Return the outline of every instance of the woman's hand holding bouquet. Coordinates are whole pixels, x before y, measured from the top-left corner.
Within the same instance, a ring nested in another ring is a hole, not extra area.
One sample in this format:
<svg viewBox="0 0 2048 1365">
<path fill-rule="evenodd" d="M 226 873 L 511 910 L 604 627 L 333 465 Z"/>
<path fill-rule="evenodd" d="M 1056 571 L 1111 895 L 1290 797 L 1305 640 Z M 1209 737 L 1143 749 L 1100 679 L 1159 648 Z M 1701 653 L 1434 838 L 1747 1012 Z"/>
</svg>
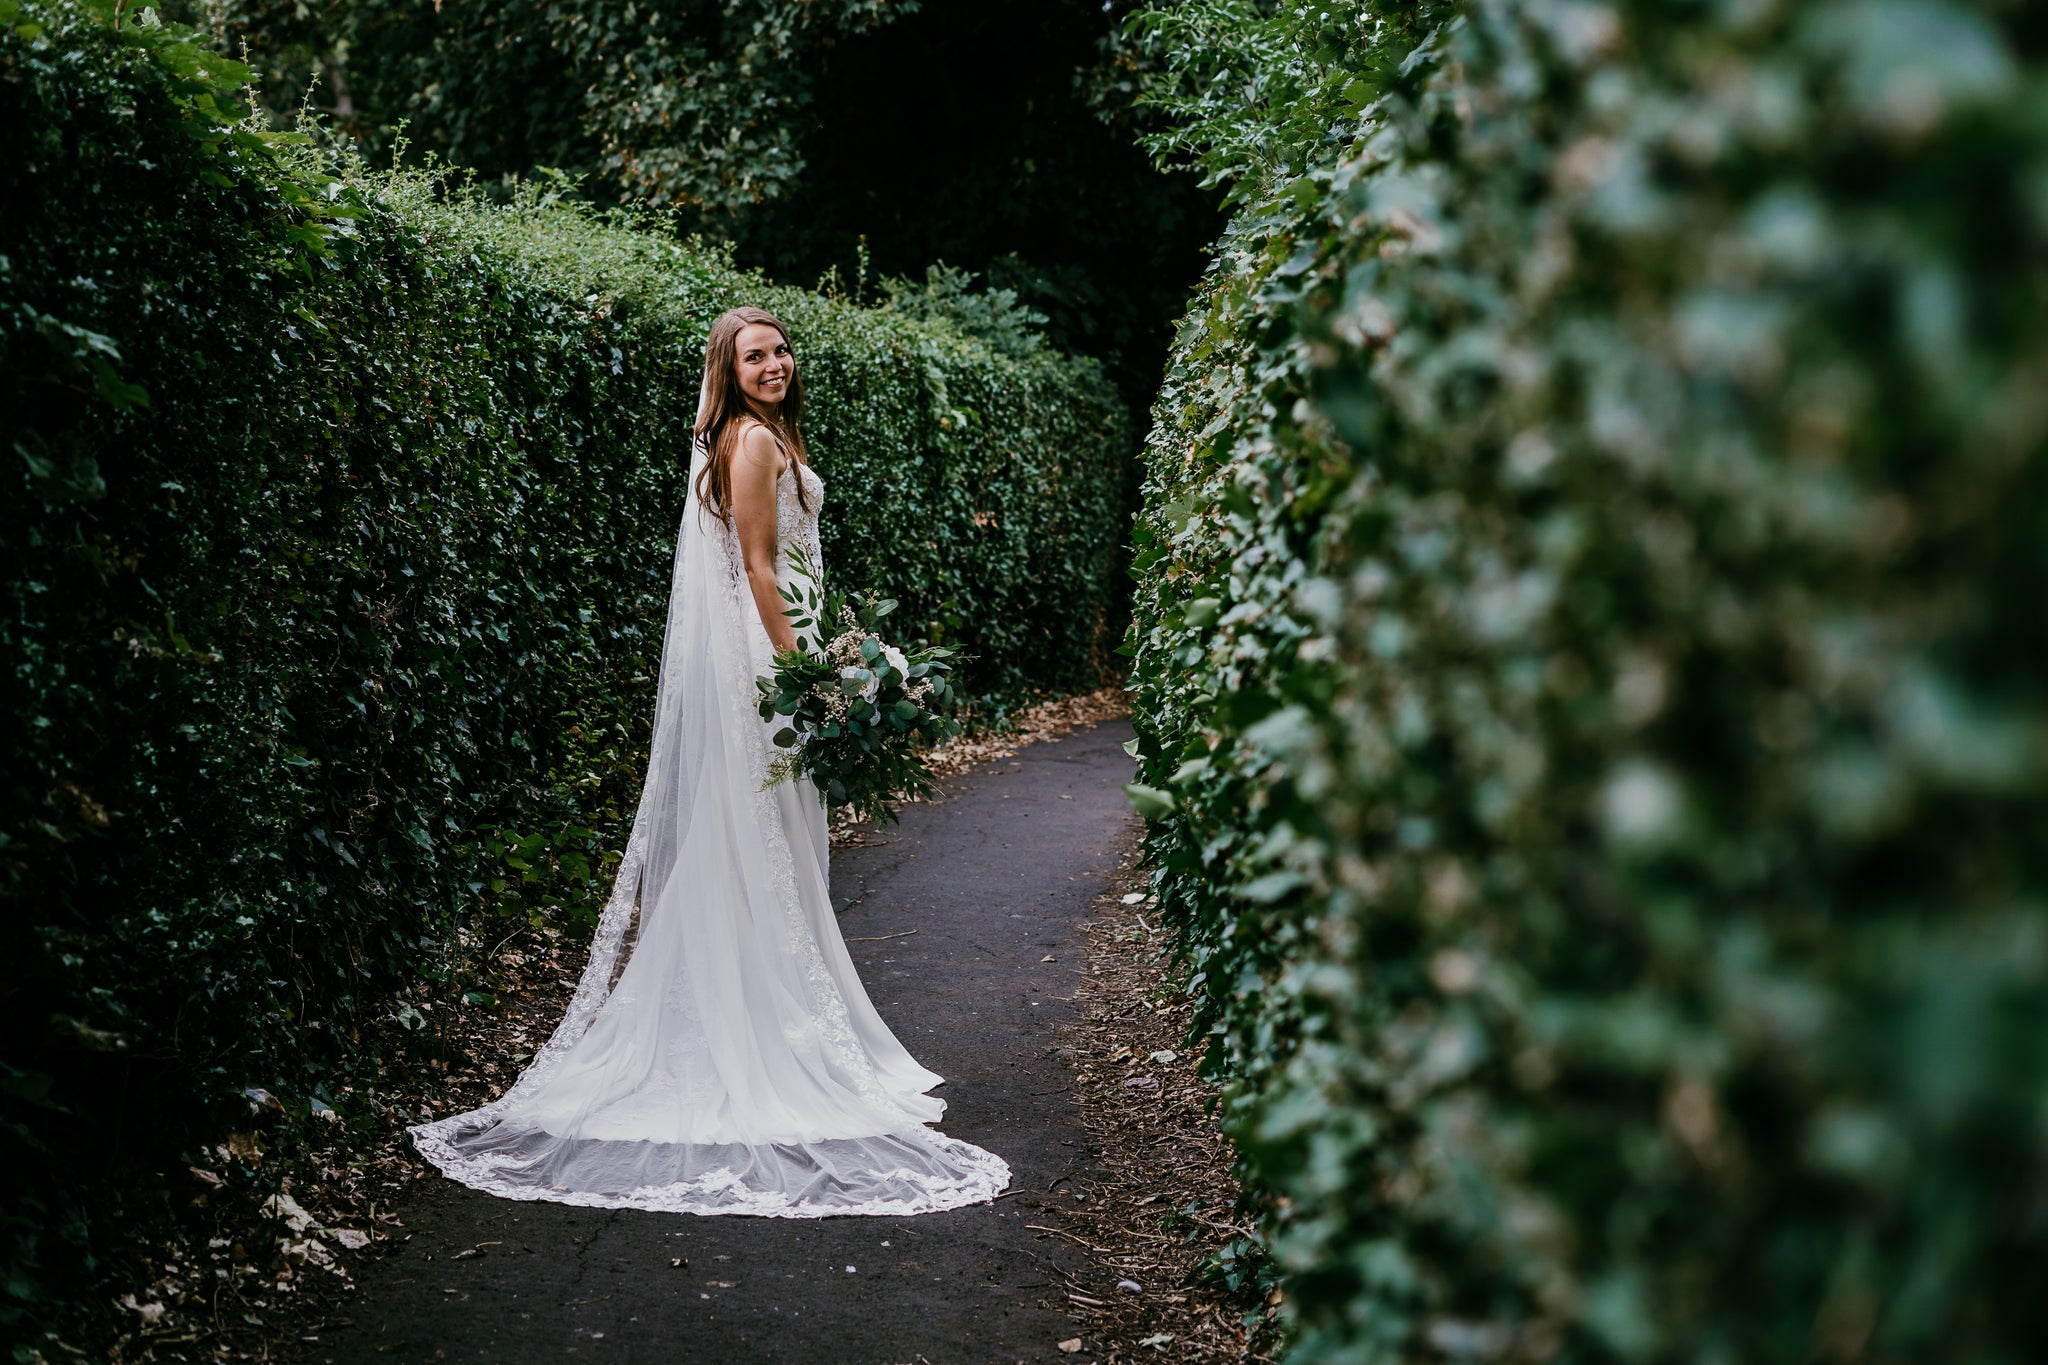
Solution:
<svg viewBox="0 0 2048 1365">
<path fill-rule="evenodd" d="M 868 600 L 857 605 L 823 588 L 821 575 L 799 548 L 791 556 L 801 578 L 781 591 L 789 606 L 783 612 L 798 630 L 822 638 L 828 621 L 840 628 L 817 655 L 798 649 L 778 653 L 773 677 L 757 677 L 762 719 L 787 718 L 772 740 L 783 752 L 769 767 L 768 784 L 808 776 L 831 807 L 850 807 L 859 818 L 894 822 L 893 797 L 925 797 L 933 790 L 924 751 L 932 744 L 960 733 L 959 723 L 947 714 L 957 695 L 946 679 L 957 651 L 929 645 L 905 651 L 883 640 L 876 626 L 898 606 L 893 600 Z"/>
</svg>

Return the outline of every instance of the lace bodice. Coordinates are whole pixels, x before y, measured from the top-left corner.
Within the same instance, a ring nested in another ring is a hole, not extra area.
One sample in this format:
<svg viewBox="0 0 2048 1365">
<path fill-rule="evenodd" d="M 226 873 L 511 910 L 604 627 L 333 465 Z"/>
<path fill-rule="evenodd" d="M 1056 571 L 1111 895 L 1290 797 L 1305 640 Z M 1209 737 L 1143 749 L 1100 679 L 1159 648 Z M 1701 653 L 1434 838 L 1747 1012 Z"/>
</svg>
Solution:
<svg viewBox="0 0 2048 1365">
<path fill-rule="evenodd" d="M 810 466 L 790 459 L 777 479 L 778 581 L 787 584 L 789 550 L 794 545 L 801 545 L 813 565 L 823 565 L 819 539 L 819 511 L 824 494 L 824 483 Z M 803 489 L 803 499 L 798 496 L 799 480 Z"/>
<path fill-rule="evenodd" d="M 777 544 L 776 577 L 778 585 L 786 589 L 798 579 L 810 580 L 795 569 L 792 562 L 793 552 L 800 548 L 808 563 L 822 572 L 823 565 L 819 535 L 819 512 L 824 490 L 823 480 L 808 466 L 791 459 L 777 479 Z M 808 650 L 817 649 L 820 637 L 814 630 L 800 628 L 796 631 L 800 646 Z M 800 502 L 798 495 L 799 480 L 805 494 Z"/>
</svg>

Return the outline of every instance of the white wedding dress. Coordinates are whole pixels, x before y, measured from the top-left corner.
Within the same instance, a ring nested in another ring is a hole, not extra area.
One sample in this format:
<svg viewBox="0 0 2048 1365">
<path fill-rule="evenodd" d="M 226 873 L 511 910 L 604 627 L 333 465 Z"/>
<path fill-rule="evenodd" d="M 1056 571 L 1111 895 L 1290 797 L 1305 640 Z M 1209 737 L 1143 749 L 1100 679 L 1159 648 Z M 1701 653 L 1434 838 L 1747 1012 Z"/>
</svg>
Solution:
<svg viewBox="0 0 2048 1365">
<path fill-rule="evenodd" d="M 772 728 L 759 719 L 754 678 L 771 670 L 772 650 L 746 583 L 734 530 L 699 507 L 694 466 L 677 552 L 648 773 L 635 823 L 583 977 L 556 1033 L 506 1095 L 488 1106 L 410 1129 L 419 1151 L 450 1177 L 495 1196 L 613 1208 L 791 1217 L 913 1214 L 992 1200 L 1009 1182 L 1009 1168 L 998 1156 L 930 1130 L 946 1103 L 925 1093 L 943 1080 L 913 1059 L 872 1007 L 846 950 L 829 896 L 825 808 L 807 778 L 764 788 Z M 823 481 L 793 460 L 778 481 L 778 579 L 790 583 L 789 549 L 801 543 L 819 565 L 817 513 Z"/>
</svg>

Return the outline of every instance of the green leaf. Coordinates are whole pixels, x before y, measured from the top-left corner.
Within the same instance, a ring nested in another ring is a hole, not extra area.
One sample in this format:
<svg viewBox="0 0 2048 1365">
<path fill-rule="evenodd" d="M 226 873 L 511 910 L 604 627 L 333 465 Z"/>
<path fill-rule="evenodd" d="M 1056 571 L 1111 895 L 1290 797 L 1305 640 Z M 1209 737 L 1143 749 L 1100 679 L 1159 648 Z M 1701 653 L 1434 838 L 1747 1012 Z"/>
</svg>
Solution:
<svg viewBox="0 0 2048 1365">
<path fill-rule="evenodd" d="M 1160 819 L 1176 810 L 1176 802 L 1173 794 L 1136 783 L 1124 785 L 1123 791 L 1133 808 L 1148 820 Z"/>
</svg>

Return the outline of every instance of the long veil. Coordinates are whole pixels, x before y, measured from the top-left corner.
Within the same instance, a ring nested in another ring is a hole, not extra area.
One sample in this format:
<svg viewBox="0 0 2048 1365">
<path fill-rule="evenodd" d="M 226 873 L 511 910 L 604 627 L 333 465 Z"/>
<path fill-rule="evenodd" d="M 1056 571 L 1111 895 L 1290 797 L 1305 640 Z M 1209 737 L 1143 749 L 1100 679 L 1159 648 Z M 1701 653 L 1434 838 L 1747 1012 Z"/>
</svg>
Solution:
<svg viewBox="0 0 2048 1365">
<path fill-rule="evenodd" d="M 556 1031 L 508 1092 L 490 1105 L 409 1129 L 419 1151 L 451 1178 L 496 1196 L 604 1207 L 796 1217 L 911 1214 L 990 1200 L 1008 1184 L 1009 1168 L 998 1156 L 930 1130 L 945 1103 L 925 1093 L 943 1079 L 916 1063 L 875 1012 L 847 954 L 828 896 L 824 811 L 808 781 L 763 788 L 771 747 L 753 699 L 767 640 L 746 587 L 735 533 L 699 503 L 696 476 L 706 454 L 698 441 L 678 538 L 647 775 L 627 846 L 575 994 Z"/>
</svg>

